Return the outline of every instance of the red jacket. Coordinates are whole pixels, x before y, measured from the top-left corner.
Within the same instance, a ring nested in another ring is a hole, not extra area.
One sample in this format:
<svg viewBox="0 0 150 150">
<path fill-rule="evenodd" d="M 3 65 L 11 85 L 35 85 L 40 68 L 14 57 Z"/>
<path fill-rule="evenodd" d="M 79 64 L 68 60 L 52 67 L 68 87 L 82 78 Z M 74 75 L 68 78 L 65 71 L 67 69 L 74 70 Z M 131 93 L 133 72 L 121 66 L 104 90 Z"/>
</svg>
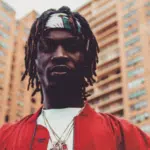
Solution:
<svg viewBox="0 0 150 150">
<path fill-rule="evenodd" d="M 74 150 L 150 150 L 150 137 L 149 137 L 139 129 L 135 126 L 122 119 L 119 119 L 109 114 L 97 113 L 87 104 L 86 104 L 84 109 L 79 115 L 74 118 Z M 40 125 L 35 124 L 38 116 L 40 115 L 41 109 L 37 113 L 28 116 L 16 123 L 12 124 L 7 124 L 3 126 L 0 130 L 0 150 L 47 150 L 47 147 L 49 138 L 49 134 L 46 128 Z"/>
</svg>

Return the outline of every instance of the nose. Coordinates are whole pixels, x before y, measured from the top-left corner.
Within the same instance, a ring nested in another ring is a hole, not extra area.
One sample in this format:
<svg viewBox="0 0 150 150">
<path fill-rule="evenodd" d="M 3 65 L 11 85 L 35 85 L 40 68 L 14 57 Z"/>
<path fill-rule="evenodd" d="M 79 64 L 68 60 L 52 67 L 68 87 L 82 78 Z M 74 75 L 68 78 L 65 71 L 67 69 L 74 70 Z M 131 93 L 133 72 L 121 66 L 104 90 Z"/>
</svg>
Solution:
<svg viewBox="0 0 150 150">
<path fill-rule="evenodd" d="M 53 54 L 52 58 L 51 59 L 52 63 L 58 64 L 62 64 L 67 62 L 69 60 L 65 50 L 62 45 L 58 45 L 54 53 Z"/>
</svg>

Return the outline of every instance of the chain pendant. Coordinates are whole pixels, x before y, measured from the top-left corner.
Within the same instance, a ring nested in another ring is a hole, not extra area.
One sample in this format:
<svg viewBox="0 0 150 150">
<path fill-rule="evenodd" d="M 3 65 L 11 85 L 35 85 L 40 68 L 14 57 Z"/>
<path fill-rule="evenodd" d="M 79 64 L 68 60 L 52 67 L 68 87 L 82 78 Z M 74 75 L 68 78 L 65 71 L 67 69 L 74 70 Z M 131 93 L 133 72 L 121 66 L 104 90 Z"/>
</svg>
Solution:
<svg viewBox="0 0 150 150">
<path fill-rule="evenodd" d="M 49 149 L 52 150 L 68 150 L 67 145 L 63 142 L 58 142 L 53 144 L 53 148 Z"/>
<path fill-rule="evenodd" d="M 62 143 L 61 142 L 62 148 L 62 150 L 68 150 L 67 145 L 68 144 Z"/>
</svg>

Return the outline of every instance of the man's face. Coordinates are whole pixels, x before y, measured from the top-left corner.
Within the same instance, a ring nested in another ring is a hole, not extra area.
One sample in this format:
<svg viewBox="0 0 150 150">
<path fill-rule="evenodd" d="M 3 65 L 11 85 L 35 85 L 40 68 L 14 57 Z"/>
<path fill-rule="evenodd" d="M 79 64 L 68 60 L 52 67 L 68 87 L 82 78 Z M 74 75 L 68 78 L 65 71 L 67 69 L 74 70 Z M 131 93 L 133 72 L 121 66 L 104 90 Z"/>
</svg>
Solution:
<svg viewBox="0 0 150 150">
<path fill-rule="evenodd" d="M 52 30 L 47 33 L 41 38 L 40 39 L 37 46 L 37 57 L 36 62 L 37 70 L 40 80 L 41 84 L 46 87 L 58 84 L 62 81 L 69 81 L 69 82 L 77 79 L 82 76 L 81 75 L 81 71 L 83 67 L 84 57 L 85 46 L 83 40 L 80 39 L 80 38 L 73 35 L 69 32 L 64 30 Z"/>
</svg>

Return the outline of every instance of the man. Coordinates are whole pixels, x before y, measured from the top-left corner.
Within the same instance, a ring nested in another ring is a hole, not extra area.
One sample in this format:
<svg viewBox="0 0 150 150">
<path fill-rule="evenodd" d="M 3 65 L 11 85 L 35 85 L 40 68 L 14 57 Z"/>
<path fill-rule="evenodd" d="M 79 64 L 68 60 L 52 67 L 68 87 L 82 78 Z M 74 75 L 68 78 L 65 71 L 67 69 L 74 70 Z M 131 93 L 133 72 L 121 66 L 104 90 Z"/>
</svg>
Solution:
<svg viewBox="0 0 150 150">
<path fill-rule="evenodd" d="M 96 76 L 95 69 L 96 71 L 97 53 L 99 51 L 97 42 L 86 20 L 80 14 L 71 12 L 68 7 L 63 7 L 58 10 L 51 9 L 46 11 L 38 18 L 37 18 L 32 27 L 28 41 L 25 48 L 25 67 L 26 69 L 22 79 L 29 75 L 29 84 L 27 88 L 36 86 L 33 96 L 37 91 L 41 91 L 43 105 L 37 113 L 28 116 L 16 123 L 4 125 L 0 130 L 0 150 L 78 150 L 148 150 L 150 147 L 150 138 L 144 133 L 141 130 L 124 120 L 119 119 L 109 114 L 97 113 L 92 109 L 86 101 L 86 96 L 85 87 L 94 83 L 93 76 Z"/>
</svg>

